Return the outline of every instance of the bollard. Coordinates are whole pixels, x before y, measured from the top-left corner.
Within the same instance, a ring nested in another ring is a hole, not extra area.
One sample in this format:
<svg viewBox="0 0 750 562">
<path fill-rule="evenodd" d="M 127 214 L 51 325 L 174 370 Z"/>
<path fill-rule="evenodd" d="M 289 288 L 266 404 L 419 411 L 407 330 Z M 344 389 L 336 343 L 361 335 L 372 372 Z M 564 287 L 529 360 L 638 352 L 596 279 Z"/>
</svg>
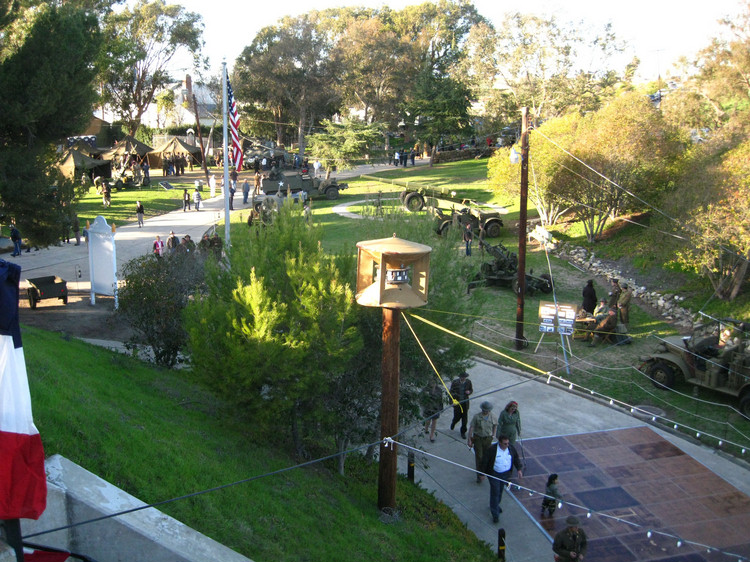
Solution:
<svg viewBox="0 0 750 562">
<path fill-rule="evenodd" d="M 407 454 L 408 462 L 407 474 L 408 480 L 412 483 L 414 483 L 415 475 L 415 456 L 413 451 L 409 451 L 408 456 Z"/>
<path fill-rule="evenodd" d="M 504 528 L 500 528 L 498 531 L 498 559 L 502 561 L 506 561 L 506 547 L 505 540 L 506 534 Z"/>
</svg>

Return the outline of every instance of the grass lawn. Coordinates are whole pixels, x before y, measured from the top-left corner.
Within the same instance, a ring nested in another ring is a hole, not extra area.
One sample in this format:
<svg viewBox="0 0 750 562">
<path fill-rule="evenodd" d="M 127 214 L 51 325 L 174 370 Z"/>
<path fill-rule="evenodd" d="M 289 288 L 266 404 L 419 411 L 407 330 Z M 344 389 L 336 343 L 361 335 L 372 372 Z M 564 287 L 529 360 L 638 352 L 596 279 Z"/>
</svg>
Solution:
<svg viewBox="0 0 750 562">
<path fill-rule="evenodd" d="M 47 455 L 59 453 L 150 504 L 245 479 L 259 479 L 161 506 L 161 510 L 256 561 L 389 560 L 408 562 L 457 561 L 488 561 L 494 558 L 492 550 L 467 530 L 450 509 L 419 488 L 402 479 L 398 485 L 399 519 L 388 525 L 381 522 L 377 508 L 377 468 L 355 454 L 348 457 L 346 478 L 336 474 L 334 460 L 265 476 L 298 464 L 282 452 L 289 448 L 282 434 L 260 435 L 251 420 L 244 419 L 199 386 L 192 384 L 187 373 L 158 370 L 134 359 L 52 333 L 24 327 L 23 335 L 35 420 L 41 434 Z M 94 523 L 81 532 L 96 532 Z"/>
</svg>

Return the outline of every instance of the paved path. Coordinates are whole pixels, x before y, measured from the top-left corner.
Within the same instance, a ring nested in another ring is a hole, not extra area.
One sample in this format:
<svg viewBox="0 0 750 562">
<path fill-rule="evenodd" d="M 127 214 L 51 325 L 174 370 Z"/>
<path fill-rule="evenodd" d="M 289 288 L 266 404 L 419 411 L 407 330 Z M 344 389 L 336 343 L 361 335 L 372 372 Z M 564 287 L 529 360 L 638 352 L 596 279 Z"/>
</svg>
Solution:
<svg viewBox="0 0 750 562">
<path fill-rule="evenodd" d="M 505 528 L 507 535 L 507 561 L 512 562 L 532 562 L 552 560 L 551 543 L 546 534 L 510 494 L 503 496 L 500 524 L 493 524 L 489 510 L 489 486 L 487 481 L 477 485 L 473 469 L 474 457 L 461 437 L 459 427 L 451 431 L 452 408 L 440 415 L 436 441 L 432 444 L 419 430 L 409 435 L 417 447 L 421 447 L 425 454 L 416 454 L 415 479 L 452 509 L 478 537 L 496 549 L 498 528 Z M 492 402 L 496 416 L 511 399 L 517 401 L 522 415 L 523 438 L 528 439 L 640 426 L 646 423 L 620 408 L 616 408 L 555 385 L 546 385 L 546 378 L 536 379 L 479 360 L 469 372 L 475 389 L 468 419 L 478 412 L 478 404 L 485 400 Z M 750 496 L 750 470 L 747 463 L 736 462 L 716 453 L 714 449 L 651 426 L 656 432 L 744 493 Z M 399 463 L 399 471 L 407 473 L 405 452 L 402 448 Z M 555 516 L 566 516 L 564 506 Z"/>
</svg>

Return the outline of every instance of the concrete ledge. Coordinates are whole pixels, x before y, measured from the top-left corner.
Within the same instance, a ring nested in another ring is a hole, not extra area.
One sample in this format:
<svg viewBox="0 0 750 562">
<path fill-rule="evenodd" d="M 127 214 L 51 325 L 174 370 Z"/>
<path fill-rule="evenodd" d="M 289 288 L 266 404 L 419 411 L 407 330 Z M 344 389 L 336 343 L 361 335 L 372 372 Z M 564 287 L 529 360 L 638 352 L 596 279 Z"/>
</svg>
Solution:
<svg viewBox="0 0 750 562">
<path fill-rule="evenodd" d="M 146 508 L 135 512 L 29 539 L 34 542 L 81 553 L 103 562 L 203 562 L 220 560 L 224 562 L 253 562 L 243 556 L 153 508 Z M 48 483 L 48 507 L 38 521 L 22 520 L 22 534 L 27 535 L 147 505 L 139 500 L 61 456 L 55 455 L 46 460 Z"/>
</svg>

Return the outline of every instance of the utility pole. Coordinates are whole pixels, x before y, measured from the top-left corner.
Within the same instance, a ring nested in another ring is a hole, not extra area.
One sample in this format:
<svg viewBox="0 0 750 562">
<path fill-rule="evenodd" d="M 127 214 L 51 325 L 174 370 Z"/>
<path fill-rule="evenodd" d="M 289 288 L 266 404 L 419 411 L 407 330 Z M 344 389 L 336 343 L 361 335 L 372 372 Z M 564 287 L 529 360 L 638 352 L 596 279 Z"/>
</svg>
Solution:
<svg viewBox="0 0 750 562">
<path fill-rule="evenodd" d="M 527 228 L 528 169 L 529 146 L 528 131 L 528 107 L 521 108 L 522 118 L 521 147 L 521 171 L 520 194 L 518 261 L 518 284 L 516 326 L 515 346 L 517 350 L 524 349 L 526 342 L 524 335 L 525 272 Z"/>
</svg>

